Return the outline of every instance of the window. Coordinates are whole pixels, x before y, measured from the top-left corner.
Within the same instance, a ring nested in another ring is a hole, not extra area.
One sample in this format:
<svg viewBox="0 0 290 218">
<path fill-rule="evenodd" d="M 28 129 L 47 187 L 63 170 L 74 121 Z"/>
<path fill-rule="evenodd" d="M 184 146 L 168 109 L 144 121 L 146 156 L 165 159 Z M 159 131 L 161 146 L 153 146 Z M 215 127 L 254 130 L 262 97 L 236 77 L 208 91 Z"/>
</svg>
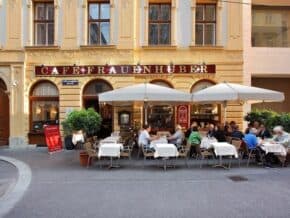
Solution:
<svg viewBox="0 0 290 218">
<path fill-rule="evenodd" d="M 44 125 L 53 124 L 58 124 L 59 108 L 59 95 L 58 90 L 56 86 L 50 82 L 41 82 L 36 85 L 33 89 L 30 96 L 30 103 L 31 125 L 31 130 L 36 132 L 40 132 L 43 131 L 43 127 Z"/>
<path fill-rule="evenodd" d="M 253 6 L 252 15 L 252 46 L 257 47 L 290 47 L 290 28 L 289 30 L 290 22 L 290 7 L 266 6 Z"/>
<path fill-rule="evenodd" d="M 215 45 L 216 37 L 216 5 L 210 4 L 197 4 L 196 11 L 196 45 Z"/>
<path fill-rule="evenodd" d="M 89 30 L 88 39 L 88 43 L 92 45 L 105 45 L 109 44 L 110 38 L 110 3 L 108 2 L 91 2 L 93 3 L 89 3 L 88 14 L 89 18 L 88 19 L 88 32 Z"/>
<path fill-rule="evenodd" d="M 53 2 L 37 2 L 35 3 L 34 18 L 34 41 L 35 45 L 53 45 L 54 43 L 54 6 Z"/>
<path fill-rule="evenodd" d="M 149 4 L 149 44 L 152 45 L 166 45 L 170 44 L 171 39 L 171 5 L 169 4 L 161 3 L 159 4 Z"/>
</svg>

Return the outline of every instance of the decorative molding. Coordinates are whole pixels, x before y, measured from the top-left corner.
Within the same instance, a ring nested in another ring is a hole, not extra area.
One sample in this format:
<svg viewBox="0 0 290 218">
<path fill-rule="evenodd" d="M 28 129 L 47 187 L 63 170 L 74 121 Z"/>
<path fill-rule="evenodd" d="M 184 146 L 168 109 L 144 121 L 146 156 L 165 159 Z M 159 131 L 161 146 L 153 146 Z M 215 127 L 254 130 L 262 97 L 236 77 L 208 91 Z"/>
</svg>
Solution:
<svg viewBox="0 0 290 218">
<path fill-rule="evenodd" d="M 28 8 L 31 8 L 32 6 L 32 0 L 26 0 L 26 4 Z"/>
<path fill-rule="evenodd" d="M 54 8 L 57 9 L 59 8 L 59 0 L 54 0 Z"/>
<path fill-rule="evenodd" d="M 218 0 L 220 1 L 217 1 L 217 5 L 218 9 L 222 9 L 223 8 L 223 4 L 222 1 Z"/>
<path fill-rule="evenodd" d="M 88 2 L 87 0 L 83 0 L 82 3 L 82 8 L 87 8 Z"/>
</svg>

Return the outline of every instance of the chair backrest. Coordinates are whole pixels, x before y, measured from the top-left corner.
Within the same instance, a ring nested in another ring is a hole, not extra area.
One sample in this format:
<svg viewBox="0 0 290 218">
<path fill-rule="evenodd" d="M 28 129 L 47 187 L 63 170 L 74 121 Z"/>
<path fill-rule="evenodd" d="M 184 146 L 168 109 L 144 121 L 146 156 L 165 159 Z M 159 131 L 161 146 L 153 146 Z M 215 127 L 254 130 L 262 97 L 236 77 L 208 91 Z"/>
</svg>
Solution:
<svg viewBox="0 0 290 218">
<path fill-rule="evenodd" d="M 90 156 L 95 154 L 94 150 L 92 146 L 92 143 L 90 142 L 86 142 L 84 145 L 84 147 L 88 155 Z"/>
<path fill-rule="evenodd" d="M 226 136 L 226 141 L 231 144 L 232 143 L 232 139 L 234 139 L 230 136 Z"/>
<path fill-rule="evenodd" d="M 240 150 L 241 148 L 242 142 L 243 141 L 237 138 L 232 138 L 231 143 L 231 144 L 235 146 L 237 150 Z"/>
</svg>

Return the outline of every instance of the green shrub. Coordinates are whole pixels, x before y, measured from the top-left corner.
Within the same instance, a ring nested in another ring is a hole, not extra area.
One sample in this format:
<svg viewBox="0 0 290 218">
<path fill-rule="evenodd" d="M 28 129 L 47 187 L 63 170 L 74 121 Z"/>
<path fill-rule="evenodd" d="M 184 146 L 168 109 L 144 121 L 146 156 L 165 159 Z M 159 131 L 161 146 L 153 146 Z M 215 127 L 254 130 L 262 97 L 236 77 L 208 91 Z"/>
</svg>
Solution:
<svg viewBox="0 0 290 218">
<path fill-rule="evenodd" d="M 92 108 L 88 108 L 90 109 L 83 109 L 79 110 L 79 111 L 75 110 L 69 113 L 65 120 L 62 123 L 63 128 L 65 136 L 66 135 L 71 135 L 74 131 L 78 131 L 81 130 L 87 134 L 87 136 L 91 136 L 95 135 L 99 131 L 102 120 L 100 115 Z"/>
<path fill-rule="evenodd" d="M 251 112 L 250 112 L 246 115 L 244 119 L 249 122 L 259 121 L 260 123 L 264 123 L 265 125 L 268 129 L 272 129 L 276 126 L 280 125 L 284 127 L 285 131 L 290 132 L 290 113 L 278 113 L 274 111 L 266 110 L 255 110 Z"/>
</svg>

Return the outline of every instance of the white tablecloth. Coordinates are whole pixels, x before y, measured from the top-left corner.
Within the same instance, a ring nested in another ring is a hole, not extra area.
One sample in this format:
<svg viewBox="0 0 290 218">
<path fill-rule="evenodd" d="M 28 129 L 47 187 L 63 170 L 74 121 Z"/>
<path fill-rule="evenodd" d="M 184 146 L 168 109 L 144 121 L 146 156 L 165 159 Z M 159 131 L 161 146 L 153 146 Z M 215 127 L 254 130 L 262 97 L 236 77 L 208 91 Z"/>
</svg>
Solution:
<svg viewBox="0 0 290 218">
<path fill-rule="evenodd" d="M 213 148 L 216 155 L 217 156 L 235 156 L 235 158 L 238 158 L 238 153 L 235 147 L 235 146 L 232 145 L 226 142 L 214 142 L 212 143 L 211 143 Z"/>
<path fill-rule="evenodd" d="M 120 140 L 120 136 L 110 136 L 100 141 L 100 144 L 107 143 L 115 143 L 115 144 L 119 142 Z"/>
<path fill-rule="evenodd" d="M 161 137 L 161 138 L 151 141 L 150 146 L 152 148 L 156 148 L 154 147 L 158 144 L 167 144 L 168 142 L 168 141 L 166 137 Z"/>
<path fill-rule="evenodd" d="M 212 143 L 214 143 L 218 141 L 214 138 L 203 137 L 201 141 L 200 148 L 203 148 L 207 149 L 212 148 Z"/>
<path fill-rule="evenodd" d="M 287 155 L 287 151 L 283 145 L 276 143 L 264 142 L 266 143 L 262 143 L 260 147 L 267 153 L 265 154 L 270 153 L 274 153 L 282 156 L 286 156 Z"/>
<path fill-rule="evenodd" d="M 123 150 L 123 146 L 122 144 L 112 143 L 103 143 L 105 144 L 101 144 L 99 148 L 98 157 L 120 157 L 120 152 L 122 148 Z"/>
<path fill-rule="evenodd" d="M 173 144 L 155 144 L 154 147 L 155 151 L 154 156 L 155 158 L 162 157 L 177 157 L 178 155 L 178 151 L 175 145 Z"/>
<path fill-rule="evenodd" d="M 75 133 L 73 134 L 72 139 L 72 143 L 75 145 L 79 142 L 83 143 L 84 141 L 84 136 L 82 132 L 81 131 L 77 133 Z"/>
</svg>

